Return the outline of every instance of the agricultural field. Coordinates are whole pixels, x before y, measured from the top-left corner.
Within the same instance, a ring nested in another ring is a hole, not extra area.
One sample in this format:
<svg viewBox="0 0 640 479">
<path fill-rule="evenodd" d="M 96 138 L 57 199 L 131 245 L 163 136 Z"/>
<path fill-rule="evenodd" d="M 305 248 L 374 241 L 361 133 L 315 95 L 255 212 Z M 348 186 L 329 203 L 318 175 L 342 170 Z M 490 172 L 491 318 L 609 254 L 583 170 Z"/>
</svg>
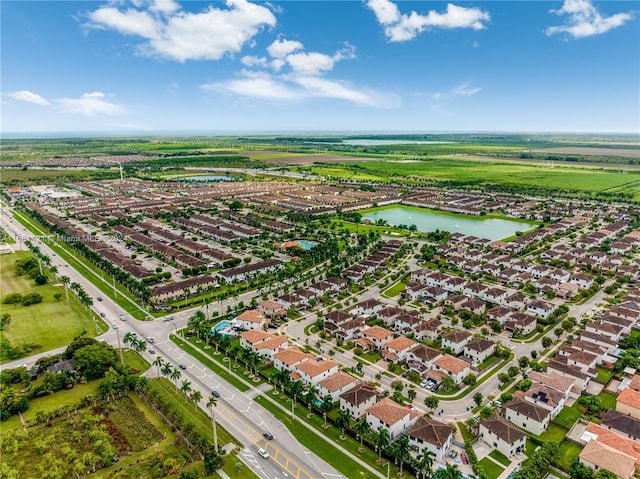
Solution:
<svg viewBox="0 0 640 479">
<path fill-rule="evenodd" d="M 11 430 L 11 434 L 3 434 L 1 442 L 3 477 L 38 478 L 48 477 L 57 478 L 82 476 L 100 471 L 96 477 L 135 477 L 114 474 L 131 458 L 138 462 L 155 462 L 152 447 L 161 443 L 165 447 L 174 439 L 167 426 L 155 418 L 149 409 L 140 399 L 126 395 L 109 402 L 95 403 L 71 413 L 62 415 L 48 422 L 33 426 L 24 431 L 20 428 Z M 174 473 L 192 461 L 190 456 L 183 451 L 174 461 L 159 466 L 172 465 L 163 471 L 168 475 Z"/>
<path fill-rule="evenodd" d="M 38 293 L 43 298 L 41 303 L 24 306 L 20 304 L 2 304 L 2 314 L 10 314 L 11 321 L 0 333 L 0 340 L 2 344 L 0 351 L 0 363 L 11 360 L 11 347 L 21 349 L 25 344 L 33 347 L 33 352 L 45 351 L 69 344 L 73 338 L 85 332 L 88 337 L 93 337 L 103 332 L 106 328 L 103 322 L 79 303 L 71 291 L 69 295 L 69 306 L 67 305 L 63 284 L 50 284 L 55 281 L 51 276 L 48 284 L 37 286 L 27 275 L 17 276 L 15 269 L 15 260 L 29 257 L 31 253 L 17 252 L 0 257 L 0 282 L 2 286 L 2 298 L 11 293 L 27 294 Z"/>
<path fill-rule="evenodd" d="M 81 181 L 92 181 L 119 178 L 119 172 L 115 170 L 96 169 L 92 170 L 60 169 L 56 170 L 52 169 L 37 169 L 33 168 L 25 169 L 2 168 L 0 176 L 0 184 L 7 187 L 16 186 L 22 186 L 28 184 L 44 184 L 59 183 Z"/>
<path fill-rule="evenodd" d="M 311 167 L 311 172 L 329 178 L 380 181 L 393 180 L 397 182 L 407 181 L 419 184 L 439 183 L 450 184 L 460 187 L 488 187 L 497 186 L 515 191 L 529 191 L 546 190 L 580 192 L 617 192 L 632 194 L 635 200 L 640 200 L 640 170 L 631 169 L 626 170 L 589 166 L 555 166 L 542 163 L 453 159 L 434 159 L 410 162 L 404 162 L 400 165 L 395 161 L 376 161 L 362 162 L 334 167 L 327 165 Z"/>
</svg>

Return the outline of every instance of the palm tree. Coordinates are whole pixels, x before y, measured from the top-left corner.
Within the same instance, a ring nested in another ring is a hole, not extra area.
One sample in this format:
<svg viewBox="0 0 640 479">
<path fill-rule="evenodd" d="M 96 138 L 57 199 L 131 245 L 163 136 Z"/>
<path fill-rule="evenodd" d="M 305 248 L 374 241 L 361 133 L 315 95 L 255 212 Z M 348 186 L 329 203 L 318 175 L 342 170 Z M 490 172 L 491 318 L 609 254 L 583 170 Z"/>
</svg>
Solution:
<svg viewBox="0 0 640 479">
<path fill-rule="evenodd" d="M 133 344 L 133 341 L 137 341 L 131 332 L 126 332 L 128 333 L 125 333 L 122 339 L 124 345 L 125 345 L 128 349 L 130 344 Z"/>
<path fill-rule="evenodd" d="M 147 345 L 146 341 L 142 339 L 137 339 L 139 340 L 134 340 L 133 345 L 137 352 L 142 352 L 146 351 L 147 347 Z"/>
<path fill-rule="evenodd" d="M 256 374 L 257 370 L 257 366 L 259 365 L 261 361 L 261 357 L 259 353 L 256 352 L 258 351 L 251 351 L 251 352 L 247 357 L 247 363 L 253 374 Z"/>
<path fill-rule="evenodd" d="M 422 450 L 422 454 L 418 457 L 417 466 L 417 472 L 421 472 L 423 479 L 426 479 L 428 475 L 431 476 L 431 469 L 433 465 L 436 456 L 433 452 L 426 448 Z"/>
<path fill-rule="evenodd" d="M 375 446 L 379 454 L 379 458 L 378 462 L 381 462 L 381 458 L 382 450 L 388 445 L 390 440 L 390 436 L 389 432 L 387 428 L 380 427 L 374 441 Z"/>
<path fill-rule="evenodd" d="M 161 366 L 164 370 L 164 366 L 165 364 L 161 356 L 156 356 L 156 357 L 151 365 L 156 366 L 157 370 L 158 377 L 160 377 L 160 370 Z"/>
<path fill-rule="evenodd" d="M 289 384 L 289 388 L 294 406 L 296 405 L 296 399 L 302 391 L 303 389 L 303 385 L 302 381 L 298 380 L 297 381 L 293 381 Z"/>
<path fill-rule="evenodd" d="M 341 409 L 338 411 L 338 415 L 336 419 L 336 426 L 338 426 L 341 430 L 341 436 L 344 436 L 344 432 L 345 428 L 348 428 L 350 424 L 351 417 L 348 411 Z"/>
<path fill-rule="evenodd" d="M 442 387 L 444 391 L 450 391 L 454 389 L 455 387 L 455 381 L 450 376 L 446 376 L 442 379 L 441 383 L 441 387 Z"/>
<path fill-rule="evenodd" d="M 404 475 L 403 474 L 403 465 L 409 456 L 409 438 L 406 436 L 402 436 L 393 443 L 392 448 L 392 452 L 397 464 L 398 460 L 400 464 L 400 476 Z"/>
<path fill-rule="evenodd" d="M 206 406 L 210 409 L 211 413 L 212 426 L 214 441 L 214 449 L 217 453 L 218 449 L 216 421 L 214 408 L 215 408 L 217 404 L 217 400 L 214 396 L 210 396 Z"/>
<path fill-rule="evenodd" d="M 177 388 L 177 380 L 180 379 L 181 375 L 181 374 L 180 370 L 176 367 L 172 367 L 171 372 L 169 374 L 170 379 L 173 381 Z"/>
<path fill-rule="evenodd" d="M 370 432 L 371 428 L 365 417 L 364 417 L 356 423 L 353 428 L 354 433 L 356 434 L 360 441 L 360 448 L 363 449 L 363 437 Z"/>
<path fill-rule="evenodd" d="M 445 469 L 439 469 L 433 473 L 433 479 L 462 479 L 463 477 L 462 473 L 459 469 L 457 465 L 453 465 L 447 462 Z"/>
<path fill-rule="evenodd" d="M 181 384 L 180 391 L 183 392 L 186 396 L 192 390 L 191 387 L 191 382 L 188 380 L 183 380 Z"/>
<path fill-rule="evenodd" d="M 306 392 L 306 396 L 308 407 L 310 414 L 312 411 L 312 406 L 316 399 L 319 391 L 317 387 L 313 384 L 312 384 L 307 388 Z"/>
<path fill-rule="evenodd" d="M 334 404 L 333 399 L 331 395 L 328 394 L 323 397 L 322 401 L 321 408 L 323 412 L 324 427 L 326 428 L 327 426 L 326 422 L 327 414 L 333 407 Z"/>
<path fill-rule="evenodd" d="M 197 390 L 193 392 L 191 397 L 194 402 L 194 407 L 197 412 L 197 407 L 199 402 L 202 398 L 202 393 L 198 390 Z"/>
</svg>

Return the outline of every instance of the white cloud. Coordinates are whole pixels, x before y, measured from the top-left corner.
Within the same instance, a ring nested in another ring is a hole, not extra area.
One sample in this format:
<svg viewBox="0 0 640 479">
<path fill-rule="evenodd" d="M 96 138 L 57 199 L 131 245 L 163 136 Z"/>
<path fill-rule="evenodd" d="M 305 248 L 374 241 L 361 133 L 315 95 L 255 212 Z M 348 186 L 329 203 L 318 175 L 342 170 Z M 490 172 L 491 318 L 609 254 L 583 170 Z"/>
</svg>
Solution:
<svg viewBox="0 0 640 479">
<path fill-rule="evenodd" d="M 120 105 L 106 101 L 104 93 L 101 92 L 83 93 L 80 98 L 64 98 L 55 100 L 56 108 L 63 113 L 76 114 L 92 117 L 104 115 L 110 116 L 124 113 L 125 109 Z"/>
<path fill-rule="evenodd" d="M 264 57 L 250 56 L 245 56 L 241 58 L 241 62 L 246 66 L 250 66 L 248 67 L 254 66 L 267 67 L 268 63 L 266 58 Z"/>
<path fill-rule="evenodd" d="M 302 98 L 302 94 L 283 82 L 274 78 L 269 73 L 257 74 L 252 72 L 242 71 L 240 78 L 224 82 L 215 83 L 202 85 L 201 88 L 208 90 L 267 100 L 294 101 L 298 100 Z"/>
<path fill-rule="evenodd" d="M 288 40 L 284 39 L 285 40 L 276 39 L 268 48 L 267 46 L 267 51 L 271 57 L 276 58 L 282 58 L 295 51 L 303 49 L 304 47 L 302 43 L 297 41 Z"/>
<path fill-rule="evenodd" d="M 287 56 L 286 59 L 292 70 L 299 73 L 309 75 L 317 75 L 323 72 L 330 71 L 333 69 L 335 61 L 331 56 L 325 54 L 314 52 L 309 53 L 302 52 L 296 53 Z"/>
<path fill-rule="evenodd" d="M 479 87 L 473 88 L 469 87 L 469 82 L 466 82 L 454 88 L 452 91 L 455 95 L 462 96 L 470 96 L 475 94 L 482 90 L 482 88 L 477 88 Z"/>
<path fill-rule="evenodd" d="M 120 9 L 114 6 L 104 6 L 90 13 L 88 27 L 99 29 L 113 29 L 123 34 L 139 36 L 146 40 L 138 48 L 139 52 L 146 55 L 167 58 L 181 62 L 189 60 L 217 60 L 226 54 L 239 52 L 264 26 L 276 26 L 276 19 L 270 9 L 244 0 L 226 0 L 226 9 L 221 9 L 210 6 L 198 13 L 186 12 L 182 10 L 180 5 L 172 0 L 155 0 L 150 3 L 140 3 L 138 8 Z"/>
<path fill-rule="evenodd" d="M 470 28 L 474 30 L 481 30 L 486 28 L 485 23 L 490 21 L 490 14 L 474 7 L 467 8 L 448 3 L 446 12 L 441 13 L 431 10 L 425 15 L 413 11 L 409 14 L 401 14 L 396 4 L 388 0 L 368 0 L 367 5 L 374 13 L 379 23 L 384 26 L 385 35 L 391 42 L 399 42 L 411 40 L 423 31 L 435 28 L 449 29 L 464 28 Z"/>
<path fill-rule="evenodd" d="M 49 106 L 50 102 L 45 99 L 41 96 L 37 94 L 27 90 L 13 92 L 8 94 L 9 97 L 15 100 L 20 101 L 31 103 L 43 106 Z"/>
<path fill-rule="evenodd" d="M 605 33 L 610 30 L 621 26 L 625 23 L 633 18 L 631 13 L 620 13 L 607 17 L 602 15 L 594 5 L 588 0 L 565 0 L 561 9 L 557 10 L 551 10 L 551 13 L 568 16 L 565 25 L 559 26 L 547 27 L 546 34 L 550 36 L 557 33 L 566 33 L 575 38 L 582 38 L 599 34 Z"/>
</svg>

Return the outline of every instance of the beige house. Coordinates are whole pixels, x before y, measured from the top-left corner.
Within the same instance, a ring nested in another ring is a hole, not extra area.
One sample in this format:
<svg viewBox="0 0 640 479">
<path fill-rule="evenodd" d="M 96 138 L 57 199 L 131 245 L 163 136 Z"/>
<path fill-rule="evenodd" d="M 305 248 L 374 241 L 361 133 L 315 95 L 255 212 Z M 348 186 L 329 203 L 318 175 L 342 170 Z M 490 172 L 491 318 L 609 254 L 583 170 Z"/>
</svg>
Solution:
<svg viewBox="0 0 640 479">
<path fill-rule="evenodd" d="M 627 387 L 617 396 L 616 410 L 620 412 L 624 413 L 636 418 L 640 418 L 640 392 L 628 387 Z"/>
<path fill-rule="evenodd" d="M 366 383 L 363 382 L 358 384 L 353 388 L 346 392 L 341 394 L 339 401 L 341 410 L 348 411 L 351 416 L 355 421 L 365 415 L 367 409 L 375 404 L 377 401 L 378 394 L 375 388 Z"/>
<path fill-rule="evenodd" d="M 607 470 L 611 472 L 621 479 L 631 479 L 634 475 L 636 464 L 636 460 L 632 457 L 611 447 L 601 443 L 597 440 L 590 440 L 578 456 L 579 461 L 583 464 L 597 471 L 601 469 Z"/>
</svg>

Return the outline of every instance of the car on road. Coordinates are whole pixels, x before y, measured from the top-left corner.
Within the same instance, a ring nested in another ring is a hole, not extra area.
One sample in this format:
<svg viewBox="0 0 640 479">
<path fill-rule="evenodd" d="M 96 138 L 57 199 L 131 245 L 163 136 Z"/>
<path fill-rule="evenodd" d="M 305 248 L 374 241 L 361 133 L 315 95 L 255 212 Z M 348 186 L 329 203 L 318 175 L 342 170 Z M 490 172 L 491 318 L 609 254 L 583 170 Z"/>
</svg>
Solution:
<svg viewBox="0 0 640 479">
<path fill-rule="evenodd" d="M 103 301 L 103 298 L 99 296 L 95 299 L 97 299 L 97 301 Z"/>
<path fill-rule="evenodd" d="M 149 343 L 154 343 L 155 340 L 151 337 L 148 337 L 146 338 Z"/>
<path fill-rule="evenodd" d="M 262 458 L 267 459 L 269 458 L 269 453 L 265 450 L 261 448 L 259 448 L 258 451 L 258 453 Z"/>
<path fill-rule="evenodd" d="M 174 320 L 174 317 L 172 316 L 167 316 L 162 319 L 163 322 L 168 322 Z"/>
<path fill-rule="evenodd" d="M 274 436 L 269 432 L 264 432 L 262 436 L 268 440 L 273 440 L 274 438 Z"/>
<path fill-rule="evenodd" d="M 156 351 L 152 349 L 149 349 L 148 352 L 153 355 L 154 353 L 155 355 Z"/>
<path fill-rule="evenodd" d="M 120 315 L 120 320 L 125 321 L 126 321 L 126 317 L 124 315 Z"/>
<path fill-rule="evenodd" d="M 179 368 L 184 370 L 185 368 L 186 370 L 186 365 L 181 363 L 180 365 L 179 363 Z"/>
<path fill-rule="evenodd" d="M 216 390 L 212 390 L 211 392 L 211 396 L 216 397 L 214 398 L 218 398 L 220 397 L 220 393 Z"/>
<path fill-rule="evenodd" d="M 104 318 L 106 316 L 104 312 L 100 312 L 100 317 Z"/>
</svg>

